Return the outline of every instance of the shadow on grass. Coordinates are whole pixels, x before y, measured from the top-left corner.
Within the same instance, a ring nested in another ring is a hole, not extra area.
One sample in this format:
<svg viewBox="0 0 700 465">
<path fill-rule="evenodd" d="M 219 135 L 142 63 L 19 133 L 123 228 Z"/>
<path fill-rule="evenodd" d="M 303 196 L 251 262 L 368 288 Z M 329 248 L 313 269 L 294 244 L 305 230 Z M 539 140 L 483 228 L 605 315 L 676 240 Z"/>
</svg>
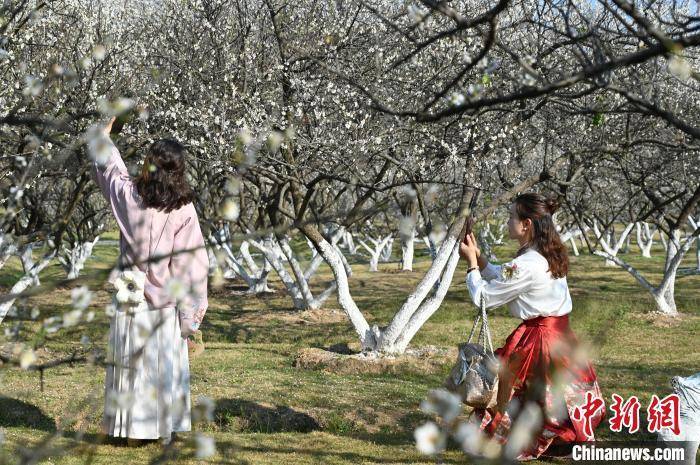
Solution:
<svg viewBox="0 0 700 465">
<path fill-rule="evenodd" d="M 295 432 L 306 433 L 321 429 L 320 424 L 312 417 L 302 412 L 297 411 L 289 407 L 277 405 L 271 406 L 265 406 L 255 402 L 241 399 L 219 399 L 214 414 L 215 422 L 225 431 L 270 433 L 287 432 Z"/>
<path fill-rule="evenodd" d="M 280 454 L 306 455 L 316 458 L 321 463 L 337 463 L 338 460 L 343 460 L 349 463 L 374 463 L 409 464 L 416 464 L 416 458 L 404 459 L 399 459 L 395 457 L 381 457 L 377 455 L 370 455 L 365 453 L 336 451 L 331 449 L 323 450 L 315 450 L 302 447 L 296 448 L 292 446 L 282 447 L 256 446 L 246 446 L 228 441 L 217 441 L 217 448 L 224 450 L 229 450 L 233 454 L 243 452 L 260 453 L 265 455 Z M 448 464 L 467 463 L 464 458 L 442 458 L 439 463 Z M 433 462 L 436 460 L 427 456 L 421 462 Z"/>
<path fill-rule="evenodd" d="M 52 418 L 48 416 L 39 408 L 26 402 L 8 397 L 0 396 L 0 426 L 5 427 L 25 427 L 50 432 L 56 432 L 55 422 Z"/>
</svg>

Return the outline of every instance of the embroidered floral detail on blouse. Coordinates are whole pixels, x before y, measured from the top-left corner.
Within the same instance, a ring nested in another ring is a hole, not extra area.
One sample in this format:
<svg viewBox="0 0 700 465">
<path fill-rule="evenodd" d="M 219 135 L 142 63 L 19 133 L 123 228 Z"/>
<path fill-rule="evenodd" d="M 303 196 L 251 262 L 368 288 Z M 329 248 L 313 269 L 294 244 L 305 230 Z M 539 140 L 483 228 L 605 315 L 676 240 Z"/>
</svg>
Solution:
<svg viewBox="0 0 700 465">
<path fill-rule="evenodd" d="M 515 262 L 511 265 L 506 264 L 502 265 L 501 270 L 501 276 L 504 281 L 519 276 L 520 270 Z"/>
</svg>

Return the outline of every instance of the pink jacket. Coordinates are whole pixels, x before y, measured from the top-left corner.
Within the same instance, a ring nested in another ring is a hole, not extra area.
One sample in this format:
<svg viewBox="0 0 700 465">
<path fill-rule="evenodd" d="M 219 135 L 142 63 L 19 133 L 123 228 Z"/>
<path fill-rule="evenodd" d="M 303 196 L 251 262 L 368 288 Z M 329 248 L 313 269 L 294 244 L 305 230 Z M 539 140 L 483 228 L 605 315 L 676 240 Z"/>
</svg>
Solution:
<svg viewBox="0 0 700 465">
<path fill-rule="evenodd" d="M 167 293 L 165 287 L 172 276 L 178 279 L 190 290 L 179 307 L 186 314 L 194 314 L 195 321 L 201 322 L 208 307 L 207 290 L 209 261 L 196 210 L 191 202 L 171 212 L 166 224 L 167 212 L 144 206 L 117 148 L 112 144 L 111 154 L 105 165 L 99 166 L 97 162 L 93 162 L 92 171 L 96 181 L 110 205 L 120 230 L 120 250 L 122 260 L 130 262 L 146 260 L 150 257 L 173 254 L 160 260 L 151 262 L 144 290 L 145 298 L 153 308 L 175 307 L 176 300 Z M 142 263 L 137 266 L 143 271 L 147 271 L 148 263 Z M 186 249 L 197 249 L 191 252 L 174 253 Z"/>
</svg>

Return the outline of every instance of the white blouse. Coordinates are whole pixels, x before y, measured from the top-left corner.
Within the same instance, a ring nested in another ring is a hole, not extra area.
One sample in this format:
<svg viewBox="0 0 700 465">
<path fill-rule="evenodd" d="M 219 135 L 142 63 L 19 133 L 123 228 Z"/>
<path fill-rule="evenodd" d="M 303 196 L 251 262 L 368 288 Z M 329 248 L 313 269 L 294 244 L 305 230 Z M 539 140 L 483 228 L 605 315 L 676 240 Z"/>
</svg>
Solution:
<svg viewBox="0 0 700 465">
<path fill-rule="evenodd" d="M 521 255 L 502 265 L 497 265 L 490 263 L 480 272 L 478 268 L 466 274 L 466 283 L 472 300 L 476 307 L 480 306 L 480 297 L 484 295 L 486 308 L 497 307 L 506 303 L 512 316 L 526 320 L 541 316 L 560 316 L 570 313 L 572 309 L 572 303 L 566 278 L 552 278 L 547 259 L 532 247 Z M 512 267 L 516 267 L 514 272 L 509 271 Z"/>
</svg>

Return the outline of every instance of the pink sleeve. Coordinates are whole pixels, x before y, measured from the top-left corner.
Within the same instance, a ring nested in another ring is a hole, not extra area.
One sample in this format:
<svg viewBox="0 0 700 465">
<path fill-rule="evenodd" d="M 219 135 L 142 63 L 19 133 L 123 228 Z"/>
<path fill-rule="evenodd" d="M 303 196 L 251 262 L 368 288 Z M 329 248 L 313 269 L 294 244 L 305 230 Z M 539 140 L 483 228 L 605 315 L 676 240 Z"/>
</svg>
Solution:
<svg viewBox="0 0 700 465">
<path fill-rule="evenodd" d="M 192 214 L 188 216 L 181 228 L 174 234 L 173 253 L 170 260 L 170 269 L 173 277 L 180 279 L 190 291 L 187 296 L 181 303 L 179 309 L 186 315 L 192 315 L 197 323 L 201 323 L 208 307 L 207 289 L 209 265 L 209 260 L 204 240 L 196 212 L 192 206 Z M 189 252 L 178 253 L 178 251 L 196 249 Z"/>
<path fill-rule="evenodd" d="M 105 138 L 105 142 L 108 142 L 110 149 L 110 155 L 104 164 L 100 165 L 97 160 L 93 161 L 93 173 L 97 183 L 107 200 L 114 199 L 124 186 L 132 182 L 127 169 L 123 161 L 117 148 L 109 138 Z"/>
</svg>

